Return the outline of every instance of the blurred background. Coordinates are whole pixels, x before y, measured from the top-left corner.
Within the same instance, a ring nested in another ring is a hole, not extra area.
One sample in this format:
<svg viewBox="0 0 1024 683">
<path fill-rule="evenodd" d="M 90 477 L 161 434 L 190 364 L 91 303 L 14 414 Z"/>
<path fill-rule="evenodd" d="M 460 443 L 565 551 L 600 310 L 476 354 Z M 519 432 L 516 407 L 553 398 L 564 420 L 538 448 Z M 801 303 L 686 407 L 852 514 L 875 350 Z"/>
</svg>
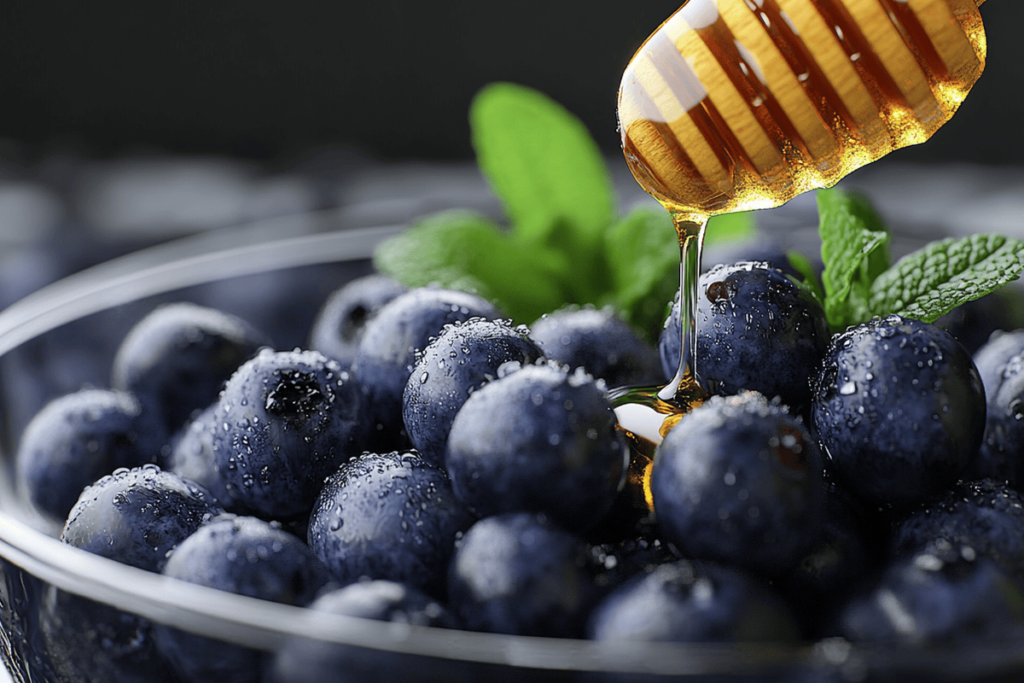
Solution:
<svg viewBox="0 0 1024 683">
<path fill-rule="evenodd" d="M 474 92 L 492 80 L 512 80 L 543 90 L 583 118 L 606 150 L 616 147 L 615 95 L 622 70 L 642 40 L 680 5 L 679 0 L 528 0 L 505 4 L 475 2 L 416 3 L 405 0 L 353 2 L 237 0 L 142 3 L 125 0 L 79 3 L 41 1 L 8 4 L 0 13 L 0 68 L 0 136 L 37 144 L 73 141 L 104 155 L 147 145 L 182 152 L 209 152 L 278 159 L 311 146 L 344 145 L 389 158 L 457 159 L 470 157 L 465 111 Z M 983 9 L 991 51 L 987 73 L 952 124 L 931 144 L 907 154 L 907 158 L 1016 163 L 1024 147 L 1023 135 L 1012 134 L 1024 114 L 1024 64 L 1015 48 L 1024 19 L 1024 4 L 1016 0 L 990 0 Z"/>
<path fill-rule="evenodd" d="M 466 110 L 475 91 L 493 80 L 509 80 L 540 89 L 582 118 L 607 154 L 625 195 L 635 192 L 618 151 L 614 102 L 621 72 L 641 41 L 679 6 L 679 0 L 526 0 L 514 3 L 414 3 L 403 0 L 357 2 L 234 0 L 145 3 L 123 0 L 82 3 L 40 1 L 5 4 L 0 10 L 0 248 L 0 305 L 53 276 L 146 243 L 209 228 L 320 209 L 342 208 L 346 225 L 398 222 L 450 205 L 495 210 L 472 161 Z M 1024 63 L 1015 49 L 1024 20 L 1024 2 L 991 0 L 982 8 L 989 39 L 988 69 L 956 117 L 926 145 L 897 152 L 863 181 L 887 197 L 882 202 L 899 212 L 904 165 L 922 166 L 924 186 L 949 182 L 944 201 L 927 202 L 913 220 L 947 222 L 946 232 L 965 220 L 949 212 L 994 184 L 1017 178 L 1024 141 L 1018 124 L 1024 117 Z M 959 171 L 934 180 L 927 171 L 953 164 Z M 1019 218 L 1019 203 L 1008 200 L 1008 220 Z M 58 262 L 49 257 L 57 250 L 68 256 Z"/>
</svg>

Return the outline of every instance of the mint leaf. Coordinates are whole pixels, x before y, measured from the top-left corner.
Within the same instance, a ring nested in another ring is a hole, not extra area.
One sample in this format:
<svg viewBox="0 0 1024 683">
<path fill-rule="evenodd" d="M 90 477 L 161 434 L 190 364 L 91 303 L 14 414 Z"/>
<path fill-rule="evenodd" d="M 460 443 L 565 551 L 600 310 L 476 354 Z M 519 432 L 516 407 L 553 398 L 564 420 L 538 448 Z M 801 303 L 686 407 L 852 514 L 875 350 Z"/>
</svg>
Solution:
<svg viewBox="0 0 1024 683">
<path fill-rule="evenodd" d="M 478 165 L 502 203 L 516 233 L 529 240 L 545 243 L 559 227 L 573 235 L 574 248 L 591 249 L 597 245 L 605 229 L 615 217 L 615 194 L 602 154 L 582 123 L 561 106 L 535 90 L 509 83 L 495 83 L 484 88 L 474 99 L 470 113 L 473 145 L 476 151 Z M 565 234 L 557 239 L 565 244 Z"/>
<path fill-rule="evenodd" d="M 610 283 L 601 305 L 611 304 L 627 322 L 650 339 L 655 339 L 664 320 L 666 306 L 671 302 L 679 287 L 679 243 L 668 212 L 659 206 L 637 208 L 608 228 L 605 239 L 605 255 Z"/>
<path fill-rule="evenodd" d="M 839 330 L 870 317 L 870 289 L 872 282 L 889 267 L 889 236 L 881 219 L 866 198 L 854 193 L 836 189 L 817 191 L 819 215 L 819 232 L 822 242 L 821 251 L 824 267 L 822 282 L 825 295 L 825 313 L 832 330 Z"/>
<path fill-rule="evenodd" d="M 739 212 L 713 216 L 709 221 L 705 233 L 705 246 L 730 242 L 738 242 L 752 239 L 756 234 L 757 230 L 756 221 L 752 212 Z"/>
<path fill-rule="evenodd" d="M 947 239 L 931 243 L 922 249 L 904 257 L 871 284 L 870 308 L 877 316 L 894 313 L 928 322 L 932 322 L 962 303 L 978 298 L 1017 278 L 1024 267 L 1024 241 L 999 235 L 976 235 L 964 238 Z"/>
<path fill-rule="evenodd" d="M 800 287 L 806 290 L 824 309 L 825 294 L 821 284 L 810 260 L 802 254 L 796 251 L 788 251 L 787 256 L 790 266 L 800 274 L 801 278 L 799 279 L 790 276 L 791 280 Z"/>
<path fill-rule="evenodd" d="M 380 244 L 374 253 L 374 265 L 379 271 L 392 277 L 407 287 L 434 285 L 476 293 L 492 301 L 507 315 L 517 322 L 528 323 L 561 306 L 567 301 L 567 295 L 557 277 L 562 263 L 542 250 L 526 244 L 496 226 L 488 219 L 472 212 L 452 211 L 434 215 L 419 222 L 403 233 Z"/>
</svg>

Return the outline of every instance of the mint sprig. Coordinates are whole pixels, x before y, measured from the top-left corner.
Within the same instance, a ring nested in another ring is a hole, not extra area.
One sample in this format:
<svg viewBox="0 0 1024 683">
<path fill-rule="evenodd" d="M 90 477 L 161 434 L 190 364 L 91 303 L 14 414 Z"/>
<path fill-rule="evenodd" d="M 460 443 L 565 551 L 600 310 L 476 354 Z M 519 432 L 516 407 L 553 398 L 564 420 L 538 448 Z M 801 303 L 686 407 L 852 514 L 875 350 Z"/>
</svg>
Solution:
<svg viewBox="0 0 1024 683">
<path fill-rule="evenodd" d="M 935 241 L 891 264 L 888 232 L 881 219 L 867 200 L 859 194 L 839 189 L 817 191 L 823 269 L 820 286 L 808 267 L 799 268 L 805 283 L 821 299 L 832 331 L 839 331 L 872 318 L 894 313 L 932 323 L 960 304 L 979 298 L 1018 278 L 1024 267 L 1024 241 L 999 235 L 979 235 Z M 795 266 L 800 266 L 799 259 L 791 259 Z"/>
<path fill-rule="evenodd" d="M 562 107 L 537 91 L 506 82 L 486 86 L 471 103 L 470 122 L 478 163 L 509 219 L 508 227 L 473 212 L 451 211 L 429 216 L 377 249 L 375 267 L 410 287 L 434 284 L 474 292 L 493 300 L 514 321 L 528 323 L 567 304 L 610 305 L 642 334 L 653 340 L 661 329 L 667 306 L 678 289 L 679 245 L 667 211 L 656 205 L 638 208 L 616 219 L 616 196 L 602 155 L 582 123 Z M 802 276 L 801 286 L 821 302 L 833 332 L 890 312 L 932 322 L 965 301 L 976 299 L 1017 278 L 1024 268 L 1024 241 L 992 234 L 938 241 L 891 264 L 889 234 L 881 218 L 864 196 L 835 188 L 817 191 L 823 270 L 820 283 L 808 259 L 791 254 L 791 262 Z M 750 238 L 755 230 L 751 213 L 714 217 L 709 224 L 706 243 Z"/>
<path fill-rule="evenodd" d="M 599 149 L 582 123 L 565 109 L 537 91 L 510 83 L 494 83 L 481 90 L 473 100 L 470 111 L 471 136 L 480 169 L 487 179 L 520 237 L 544 244 L 559 240 L 558 231 L 564 230 L 585 249 L 597 245 L 604 230 L 616 216 L 616 200 L 610 177 Z"/>
<path fill-rule="evenodd" d="M 679 251 L 677 238 L 667 211 L 653 204 L 617 218 L 617 198 L 603 156 L 583 124 L 564 108 L 537 91 L 507 82 L 486 86 L 472 101 L 469 118 L 478 165 L 503 207 L 511 225 L 502 226 L 481 215 L 462 211 L 446 212 L 423 219 L 402 234 L 381 245 L 375 255 L 375 267 L 410 287 L 432 284 L 475 292 L 494 301 L 507 315 L 526 324 L 567 304 L 610 305 L 644 336 L 654 340 L 662 326 L 666 309 L 678 288 Z M 745 239 L 755 231 L 750 213 L 713 218 L 708 230 L 708 242 Z"/>
</svg>

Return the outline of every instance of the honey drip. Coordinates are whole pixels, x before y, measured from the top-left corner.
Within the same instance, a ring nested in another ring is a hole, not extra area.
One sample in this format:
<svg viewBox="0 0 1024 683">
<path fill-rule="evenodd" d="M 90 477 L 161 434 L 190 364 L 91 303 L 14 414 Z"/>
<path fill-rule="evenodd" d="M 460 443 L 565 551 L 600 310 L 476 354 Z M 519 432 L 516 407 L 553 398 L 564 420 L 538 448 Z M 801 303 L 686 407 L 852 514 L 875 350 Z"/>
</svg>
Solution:
<svg viewBox="0 0 1024 683">
<path fill-rule="evenodd" d="M 923 142 L 951 117 L 985 68 L 986 40 L 978 7 L 983 0 L 689 0 L 643 44 L 625 70 L 619 93 L 618 112 L 624 157 L 637 182 L 669 211 L 678 234 L 681 249 L 680 288 L 681 356 L 675 378 L 666 386 L 616 390 L 612 397 L 620 427 L 634 449 L 628 485 L 635 509 L 650 509 L 649 473 L 657 444 L 682 416 L 708 398 L 700 383 L 694 318 L 703 232 L 711 215 L 777 206 L 808 190 L 832 186 L 847 174 L 901 147 Z"/>
</svg>

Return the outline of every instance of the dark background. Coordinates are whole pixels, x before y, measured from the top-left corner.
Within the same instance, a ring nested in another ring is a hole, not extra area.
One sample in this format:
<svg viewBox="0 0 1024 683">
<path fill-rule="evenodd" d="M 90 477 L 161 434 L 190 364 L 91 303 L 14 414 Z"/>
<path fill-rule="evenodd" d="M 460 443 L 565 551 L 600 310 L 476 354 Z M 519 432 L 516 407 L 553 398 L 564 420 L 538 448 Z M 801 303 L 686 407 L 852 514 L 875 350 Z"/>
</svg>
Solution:
<svg viewBox="0 0 1024 683">
<path fill-rule="evenodd" d="M 5 3 L 0 16 L 0 137 L 36 145 L 75 142 L 98 154 L 115 154 L 145 146 L 173 152 L 223 153 L 277 159 L 296 150 L 328 144 L 354 146 L 384 158 L 457 159 L 470 157 L 466 111 L 473 93 L 492 80 L 511 80 L 543 90 L 581 117 L 608 152 L 616 148 L 615 95 L 621 71 L 641 41 L 678 7 L 680 0 L 527 0 L 513 3 L 413 2 L 409 0 L 273 2 L 267 0 L 62 2 L 35 0 Z M 989 35 L 989 68 L 958 115 L 929 145 L 900 152 L 907 161 L 944 160 L 1019 164 L 1024 140 L 1018 129 L 1024 113 L 1024 66 L 1017 49 L 1024 24 L 1024 1 L 990 0 L 982 9 Z"/>
</svg>

